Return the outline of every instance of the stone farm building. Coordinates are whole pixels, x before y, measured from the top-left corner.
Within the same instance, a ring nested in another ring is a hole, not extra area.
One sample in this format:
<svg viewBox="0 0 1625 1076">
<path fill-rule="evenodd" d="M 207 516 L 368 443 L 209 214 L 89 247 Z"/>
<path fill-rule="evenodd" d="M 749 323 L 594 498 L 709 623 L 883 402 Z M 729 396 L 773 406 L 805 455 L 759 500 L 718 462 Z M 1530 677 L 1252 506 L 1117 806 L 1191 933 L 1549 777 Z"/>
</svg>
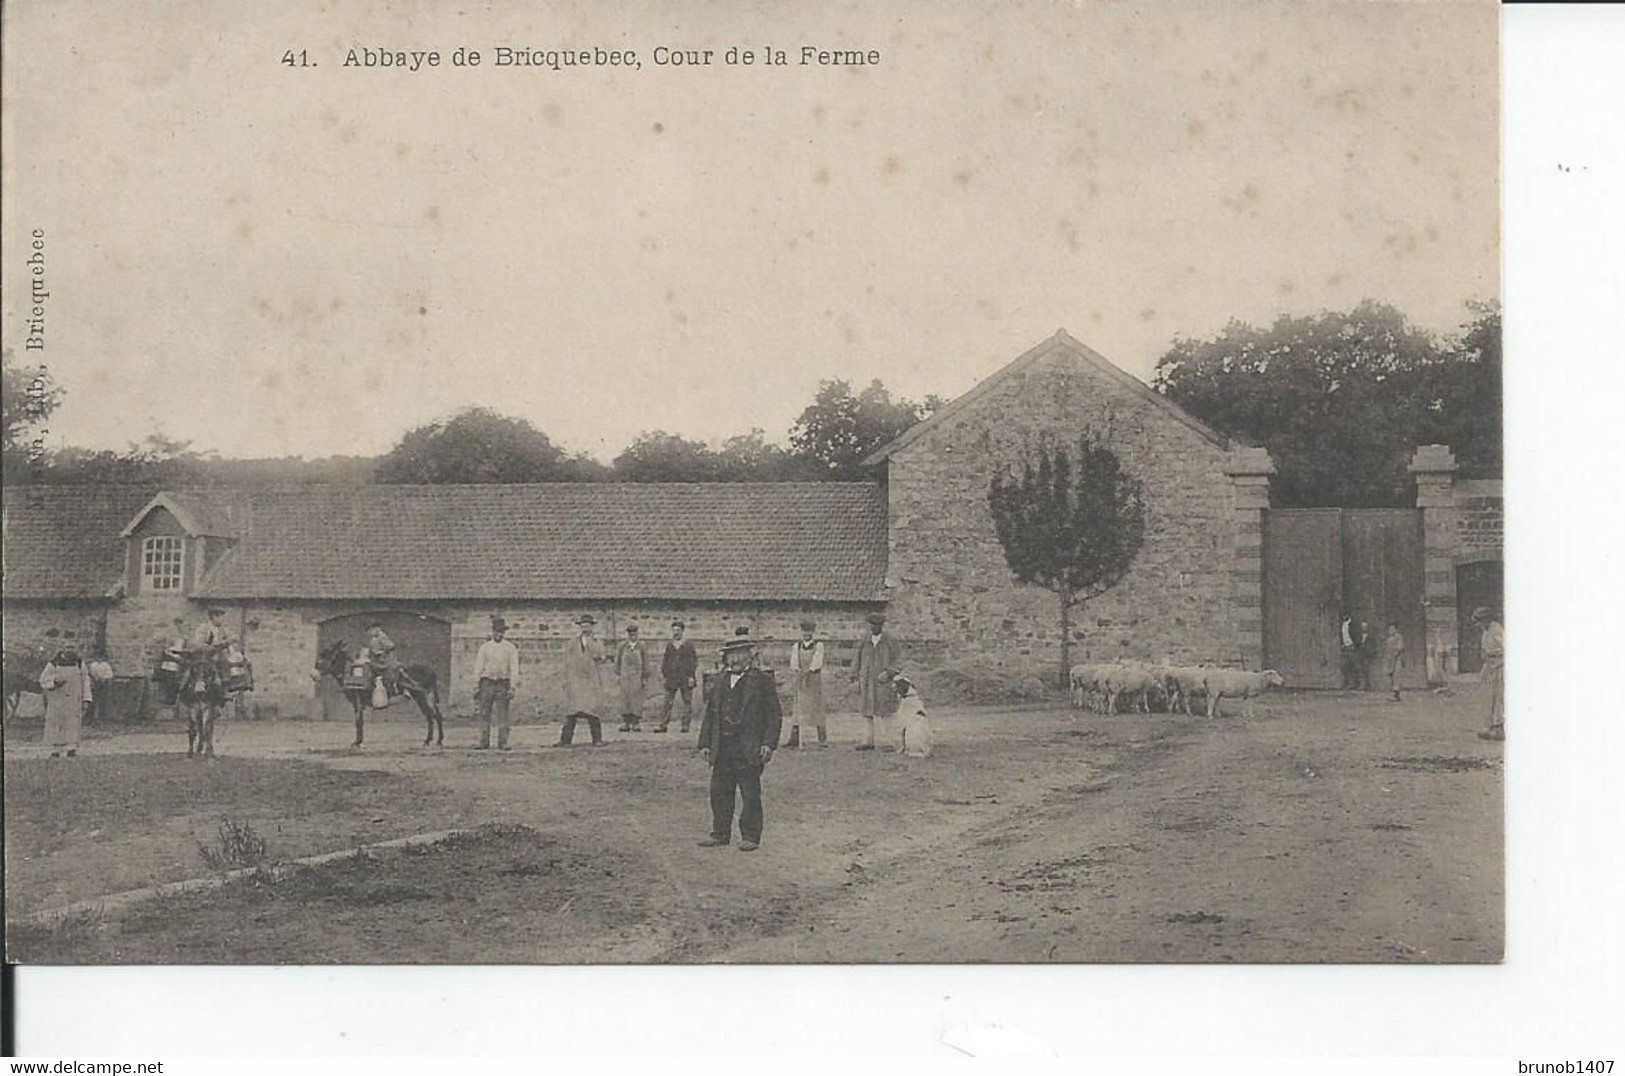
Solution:
<svg viewBox="0 0 1625 1076">
<path fill-rule="evenodd" d="M 1087 605 L 1075 619 L 1074 660 L 1144 659 L 1260 667 L 1265 657 L 1262 571 L 1270 460 L 1262 450 L 1228 446 L 1226 440 L 1062 331 L 1024 354 L 869 459 L 875 480 L 866 483 L 652 484 L 190 488 L 19 486 L 4 490 L 4 624 L 7 647 L 101 644 L 120 674 L 144 675 L 166 641 L 190 631 L 205 604 L 220 605 L 254 661 L 260 712 L 338 716 L 343 706 L 329 684 L 314 689 L 310 675 L 318 649 L 337 638 L 357 646 L 376 617 L 397 641 L 402 659 L 438 668 L 451 712 L 471 710 L 473 658 L 494 614 L 505 616 L 525 669 L 515 713 L 558 715 L 562 654 L 580 612 L 592 612 L 607 645 L 636 623 L 656 662 L 674 617 L 686 621 L 706 663 L 720 639 L 747 623 L 778 668 L 803 616 L 813 617 L 833 647 L 835 696 L 869 612 L 884 609 L 915 673 L 951 660 L 975 659 L 1036 671 L 1054 670 L 1059 651 L 1057 611 L 1050 593 L 1014 584 L 985 506 L 989 477 L 1042 437 L 1065 443 L 1086 430 L 1104 437 L 1143 484 L 1147 521 L 1145 542 L 1128 579 Z M 1449 460 L 1419 453 L 1422 506 L 1436 508 L 1427 526 L 1428 601 L 1455 593 L 1448 572 L 1454 521 Z M 1426 615 L 1429 633 L 1456 632 L 1454 609 Z M 1499 489 L 1477 492 L 1499 521 Z"/>
</svg>

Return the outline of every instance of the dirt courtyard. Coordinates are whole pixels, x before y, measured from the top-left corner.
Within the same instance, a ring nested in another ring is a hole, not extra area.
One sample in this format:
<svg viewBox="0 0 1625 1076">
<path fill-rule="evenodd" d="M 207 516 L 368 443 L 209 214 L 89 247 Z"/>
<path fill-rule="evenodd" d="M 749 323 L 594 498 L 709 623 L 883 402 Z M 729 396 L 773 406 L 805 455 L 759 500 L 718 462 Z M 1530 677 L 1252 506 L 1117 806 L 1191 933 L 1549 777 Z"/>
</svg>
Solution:
<svg viewBox="0 0 1625 1076">
<path fill-rule="evenodd" d="M 606 747 L 551 748 L 557 725 L 518 726 L 513 752 L 474 751 L 468 724 L 449 725 L 445 749 L 420 749 L 421 724 L 403 717 L 369 723 L 366 749 L 350 752 L 347 723 L 222 723 L 215 761 L 187 761 L 182 731 L 168 727 L 89 738 L 79 759 L 47 760 L 27 722 L 7 729 L 5 778 L 8 958 L 25 963 L 716 962 L 1495 962 L 1503 950 L 1502 746 L 1474 738 L 1487 702 L 1477 683 L 1392 704 L 1378 694 L 1276 693 L 1253 716 L 1101 715 L 1054 709 L 946 709 L 932 714 L 938 752 L 926 761 L 856 751 L 857 718 L 834 717 L 829 749 L 781 750 L 765 772 L 766 834 L 758 852 L 696 847 L 709 826 L 705 771 L 689 736 L 609 733 Z M 40 924 L 30 915 L 143 887 L 210 874 L 198 852 L 230 821 L 264 838 L 266 861 L 285 861 L 421 833 L 466 832 L 439 844 L 346 857 L 326 865 Z"/>
</svg>

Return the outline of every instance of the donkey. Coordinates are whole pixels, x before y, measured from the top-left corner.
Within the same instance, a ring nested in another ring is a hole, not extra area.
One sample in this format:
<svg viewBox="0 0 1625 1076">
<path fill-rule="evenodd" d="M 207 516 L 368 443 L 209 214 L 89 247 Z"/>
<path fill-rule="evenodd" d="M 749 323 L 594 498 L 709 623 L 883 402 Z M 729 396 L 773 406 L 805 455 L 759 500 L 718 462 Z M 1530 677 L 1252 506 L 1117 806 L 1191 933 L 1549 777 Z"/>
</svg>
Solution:
<svg viewBox="0 0 1625 1076">
<path fill-rule="evenodd" d="M 4 719 L 8 721 L 16 716 L 21 704 L 21 698 L 24 693 L 43 694 L 39 678 L 45 666 L 49 661 L 49 654 L 42 648 L 36 647 L 28 650 L 6 650 L 3 654 L 3 670 L 0 674 L 3 679 L 4 705 Z"/>
<path fill-rule="evenodd" d="M 184 708 L 187 716 L 188 757 L 214 757 L 213 731 L 216 721 L 228 700 L 224 681 L 217 665 L 218 649 L 209 649 L 189 653 L 182 671 L 177 696 L 177 703 Z"/>
<path fill-rule="evenodd" d="M 390 700 L 391 704 L 404 696 L 415 702 L 425 718 L 428 726 L 423 746 L 443 745 L 443 719 L 439 707 L 438 677 L 433 669 L 420 664 L 404 665 Z M 372 693 L 370 689 L 345 687 L 345 676 L 352 657 L 344 641 L 339 640 L 320 653 L 313 677 L 318 680 L 324 675 L 332 676 L 339 684 L 344 694 L 353 706 L 355 717 L 355 739 L 351 747 L 361 748 L 364 738 L 364 720 L 366 711 L 372 708 Z"/>
</svg>

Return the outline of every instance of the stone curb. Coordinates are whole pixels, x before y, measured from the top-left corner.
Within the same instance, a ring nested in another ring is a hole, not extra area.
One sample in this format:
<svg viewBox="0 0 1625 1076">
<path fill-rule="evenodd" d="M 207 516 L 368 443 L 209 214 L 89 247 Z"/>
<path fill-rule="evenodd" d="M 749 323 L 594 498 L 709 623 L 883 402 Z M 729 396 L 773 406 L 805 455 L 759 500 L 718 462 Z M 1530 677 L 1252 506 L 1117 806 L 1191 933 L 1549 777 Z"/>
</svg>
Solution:
<svg viewBox="0 0 1625 1076">
<path fill-rule="evenodd" d="M 233 880 L 265 872 L 280 880 L 291 868 L 318 865 L 375 849 L 390 849 L 437 843 L 468 831 L 455 829 L 408 836 L 256 867 L 239 868 L 219 874 L 173 882 L 122 892 L 41 911 L 7 922 L 7 927 L 28 924 L 46 924 L 75 915 L 94 912 L 109 917 L 120 915 L 143 903 L 166 897 L 218 889 Z"/>
</svg>

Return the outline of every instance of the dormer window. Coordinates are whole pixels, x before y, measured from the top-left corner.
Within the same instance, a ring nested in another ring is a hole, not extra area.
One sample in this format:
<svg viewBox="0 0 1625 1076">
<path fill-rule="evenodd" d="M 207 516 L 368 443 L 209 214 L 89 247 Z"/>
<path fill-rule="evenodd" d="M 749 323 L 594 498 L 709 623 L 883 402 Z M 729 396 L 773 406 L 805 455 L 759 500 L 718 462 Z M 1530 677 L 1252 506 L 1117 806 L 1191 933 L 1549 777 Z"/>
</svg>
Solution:
<svg viewBox="0 0 1625 1076">
<path fill-rule="evenodd" d="M 184 547 L 182 538 L 171 536 L 153 536 L 144 539 L 142 549 L 142 576 L 145 589 L 160 592 L 181 590 L 183 585 L 183 567 Z"/>
</svg>

